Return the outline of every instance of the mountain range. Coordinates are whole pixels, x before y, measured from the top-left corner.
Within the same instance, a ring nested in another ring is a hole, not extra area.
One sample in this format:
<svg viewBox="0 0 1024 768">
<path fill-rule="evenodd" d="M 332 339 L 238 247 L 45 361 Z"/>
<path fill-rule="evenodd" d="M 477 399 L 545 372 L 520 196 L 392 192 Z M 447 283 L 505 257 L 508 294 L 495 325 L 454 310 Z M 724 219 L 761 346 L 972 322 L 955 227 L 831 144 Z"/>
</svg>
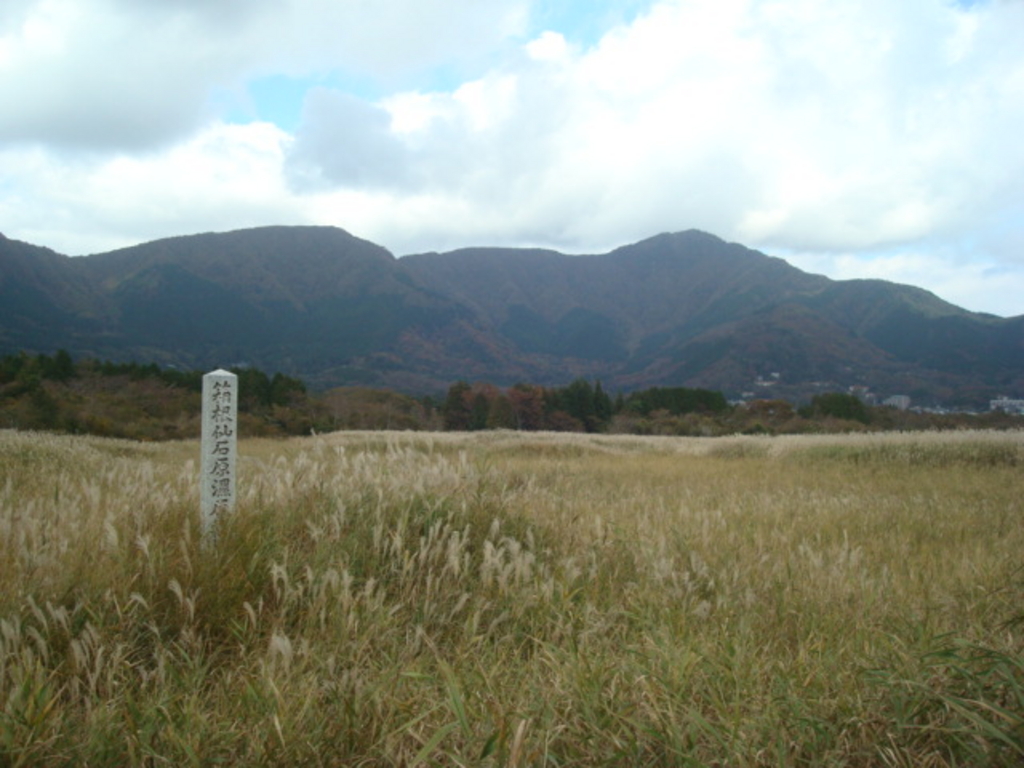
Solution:
<svg viewBox="0 0 1024 768">
<path fill-rule="evenodd" d="M 905 394 L 922 403 L 981 404 L 994 395 L 1024 395 L 1024 316 L 1002 318 L 959 308 L 920 288 L 877 280 L 836 281 L 801 271 L 781 260 L 696 230 L 660 235 L 601 254 L 580 256 L 539 249 L 477 248 L 395 257 L 384 248 L 333 227 L 268 227 L 163 239 L 106 253 L 74 258 L 0 235 L 0 353 L 69 351 L 74 357 L 143 361 L 195 370 L 247 364 L 300 377 L 315 389 L 354 383 L 421 393 L 439 392 L 458 379 L 560 385 L 579 377 L 600 380 L 607 391 L 626 391 L 654 386 L 707 387 L 738 395 L 800 399 L 816 392 L 865 387 L 881 395 Z"/>
</svg>

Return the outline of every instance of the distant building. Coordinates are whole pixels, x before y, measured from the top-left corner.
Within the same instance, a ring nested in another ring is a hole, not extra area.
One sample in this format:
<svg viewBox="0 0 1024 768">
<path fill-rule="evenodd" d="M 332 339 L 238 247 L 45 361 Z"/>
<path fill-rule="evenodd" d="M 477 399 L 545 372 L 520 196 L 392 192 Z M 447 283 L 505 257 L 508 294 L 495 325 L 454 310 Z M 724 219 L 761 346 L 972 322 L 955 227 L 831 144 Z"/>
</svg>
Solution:
<svg viewBox="0 0 1024 768">
<path fill-rule="evenodd" d="M 883 401 L 882 405 L 893 407 L 901 411 L 906 410 L 910 407 L 911 399 L 909 396 L 903 395 L 892 395 Z"/>
<path fill-rule="evenodd" d="M 1002 411 L 1007 413 L 1024 415 L 1024 399 L 1013 399 L 1005 397 L 1000 397 L 990 401 L 990 411 Z"/>
</svg>

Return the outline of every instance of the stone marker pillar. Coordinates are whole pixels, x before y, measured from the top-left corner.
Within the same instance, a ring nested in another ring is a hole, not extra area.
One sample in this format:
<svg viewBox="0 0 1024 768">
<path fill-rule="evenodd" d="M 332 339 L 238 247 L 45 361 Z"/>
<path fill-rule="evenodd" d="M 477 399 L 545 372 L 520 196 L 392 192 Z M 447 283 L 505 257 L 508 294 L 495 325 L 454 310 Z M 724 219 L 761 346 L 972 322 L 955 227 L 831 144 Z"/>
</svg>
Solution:
<svg viewBox="0 0 1024 768">
<path fill-rule="evenodd" d="M 207 541 L 215 535 L 217 522 L 223 514 L 230 513 L 235 504 L 237 447 L 236 443 L 238 386 L 237 375 L 219 369 L 203 376 L 202 404 L 201 475 L 201 519 L 203 539 Z"/>
</svg>

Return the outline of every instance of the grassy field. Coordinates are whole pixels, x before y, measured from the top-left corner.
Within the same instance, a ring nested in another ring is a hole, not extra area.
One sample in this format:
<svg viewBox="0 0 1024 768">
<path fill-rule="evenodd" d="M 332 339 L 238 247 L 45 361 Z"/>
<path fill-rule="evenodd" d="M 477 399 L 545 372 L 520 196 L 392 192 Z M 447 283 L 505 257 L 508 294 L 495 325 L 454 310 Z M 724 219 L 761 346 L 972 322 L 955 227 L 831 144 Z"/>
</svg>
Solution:
<svg viewBox="0 0 1024 768">
<path fill-rule="evenodd" d="M 1024 764 L 1024 433 L 984 433 L 705 439 L 498 433 L 451 434 L 341 433 L 299 439 L 240 443 L 239 507 L 210 548 L 198 541 L 197 442 L 149 443 L 7 432 L 0 441 L 0 766 L 110 765 L 855 766 L 1010 766 Z"/>
</svg>

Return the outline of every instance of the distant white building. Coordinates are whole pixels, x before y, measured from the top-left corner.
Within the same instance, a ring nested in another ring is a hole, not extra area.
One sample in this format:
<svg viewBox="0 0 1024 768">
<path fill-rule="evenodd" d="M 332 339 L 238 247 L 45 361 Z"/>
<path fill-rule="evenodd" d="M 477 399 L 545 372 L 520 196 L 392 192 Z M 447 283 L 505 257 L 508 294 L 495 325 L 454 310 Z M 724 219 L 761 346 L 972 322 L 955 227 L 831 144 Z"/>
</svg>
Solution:
<svg viewBox="0 0 1024 768">
<path fill-rule="evenodd" d="M 1024 399 L 1013 399 L 1005 397 L 1001 397 L 990 401 L 990 411 L 1003 411 L 1007 413 L 1024 415 Z"/>
</svg>

